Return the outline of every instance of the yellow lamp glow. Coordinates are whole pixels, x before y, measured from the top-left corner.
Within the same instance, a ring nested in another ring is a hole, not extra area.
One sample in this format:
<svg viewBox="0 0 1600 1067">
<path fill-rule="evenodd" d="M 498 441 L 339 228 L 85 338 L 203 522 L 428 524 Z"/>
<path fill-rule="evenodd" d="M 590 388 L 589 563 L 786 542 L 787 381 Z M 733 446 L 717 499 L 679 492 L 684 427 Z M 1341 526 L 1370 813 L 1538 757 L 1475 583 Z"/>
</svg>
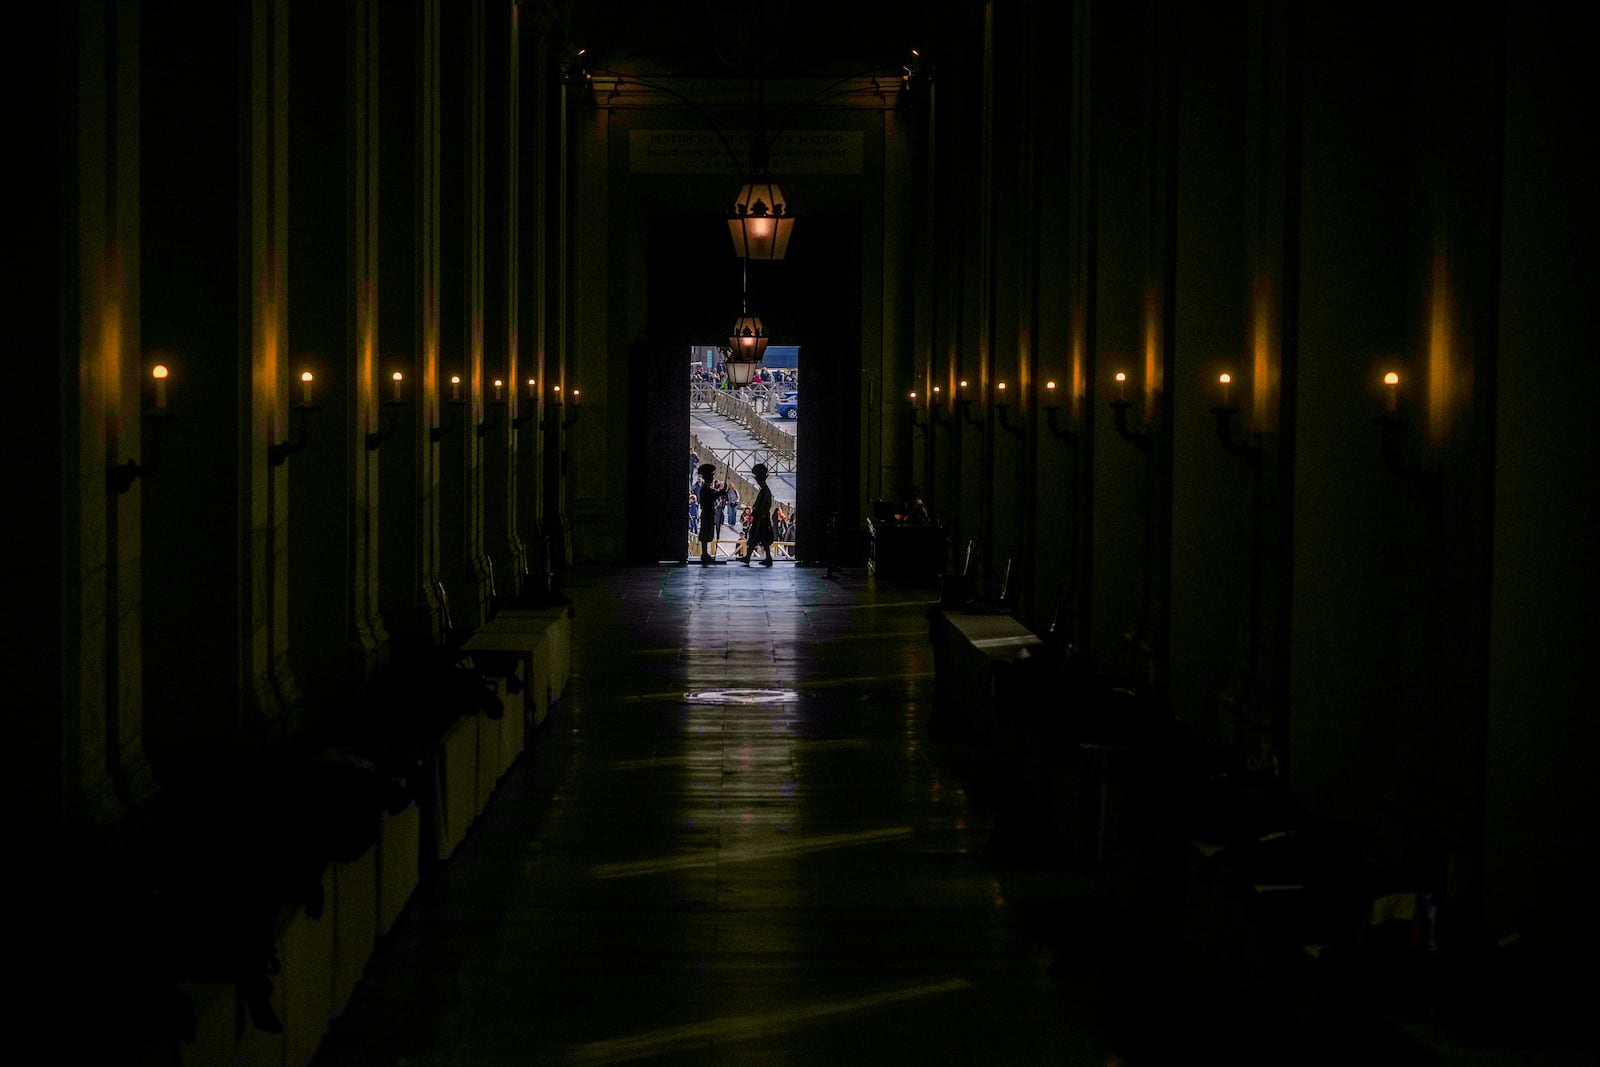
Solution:
<svg viewBox="0 0 1600 1067">
<path fill-rule="evenodd" d="M 170 372 L 164 364 L 157 364 L 152 368 L 151 375 L 154 380 L 155 396 L 155 408 L 157 412 L 164 412 L 166 407 L 166 383 Z"/>
<path fill-rule="evenodd" d="M 1397 410 L 1397 395 L 1400 378 L 1397 372 L 1389 371 L 1384 375 L 1383 380 L 1386 387 L 1386 402 L 1387 410 L 1392 413 Z"/>
<path fill-rule="evenodd" d="M 786 200 L 780 188 L 763 175 L 742 187 L 733 206 L 728 222 L 736 256 L 741 259 L 784 260 L 794 218 L 788 214 Z"/>
</svg>

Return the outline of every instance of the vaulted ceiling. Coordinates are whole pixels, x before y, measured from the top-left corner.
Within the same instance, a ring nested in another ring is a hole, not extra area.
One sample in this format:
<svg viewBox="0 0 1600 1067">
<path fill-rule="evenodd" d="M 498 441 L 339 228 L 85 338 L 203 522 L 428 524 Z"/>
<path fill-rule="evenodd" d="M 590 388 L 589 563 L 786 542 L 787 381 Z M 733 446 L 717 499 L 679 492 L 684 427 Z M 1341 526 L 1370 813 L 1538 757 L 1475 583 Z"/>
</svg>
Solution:
<svg viewBox="0 0 1600 1067">
<path fill-rule="evenodd" d="M 752 79 L 758 74 L 769 79 L 841 78 L 868 72 L 899 71 L 912 52 L 940 31 L 935 21 L 950 4 L 937 0 L 918 4 L 909 0 L 811 0 L 744 0 L 568 0 L 546 7 L 544 17 L 555 20 L 549 31 L 574 54 L 581 47 L 588 68 L 657 77 Z"/>
</svg>

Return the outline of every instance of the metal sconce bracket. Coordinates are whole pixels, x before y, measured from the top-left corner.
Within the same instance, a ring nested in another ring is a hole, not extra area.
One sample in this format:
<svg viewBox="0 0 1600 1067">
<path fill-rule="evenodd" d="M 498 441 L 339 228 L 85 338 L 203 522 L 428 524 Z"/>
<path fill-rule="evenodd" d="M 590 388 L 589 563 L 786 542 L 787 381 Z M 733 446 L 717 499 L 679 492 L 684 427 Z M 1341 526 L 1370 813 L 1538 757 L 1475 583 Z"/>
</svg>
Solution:
<svg viewBox="0 0 1600 1067">
<path fill-rule="evenodd" d="M 431 443 L 437 443 L 449 434 L 459 428 L 461 421 L 461 410 L 464 405 L 463 401 L 454 400 L 446 402 L 452 416 L 449 422 L 440 426 L 435 426 L 430 429 L 430 439 Z"/>
<path fill-rule="evenodd" d="M 269 465 L 274 467 L 282 465 L 288 457 L 303 450 L 309 441 L 309 415 L 320 409 L 314 404 L 299 404 L 292 407 L 295 426 L 295 431 L 289 440 L 269 445 L 268 454 Z"/>
<path fill-rule="evenodd" d="M 1058 426 L 1057 421 L 1061 408 L 1057 405 L 1047 405 L 1045 409 L 1047 426 L 1051 433 L 1071 446 L 1076 446 L 1078 439 L 1077 433 L 1070 428 L 1065 428 Z"/>
<path fill-rule="evenodd" d="M 1261 466 L 1263 451 L 1258 434 L 1250 435 L 1256 440 L 1235 440 L 1234 426 L 1238 408 L 1220 405 L 1210 409 L 1216 420 L 1216 426 L 1219 439 L 1225 451 L 1243 460 L 1249 469 L 1256 470 Z"/>
<path fill-rule="evenodd" d="M 498 419 L 490 418 L 475 423 L 476 434 L 480 439 L 484 437 L 498 425 Z M 506 406 L 506 402 L 502 400 L 490 402 L 494 405 L 502 408 Z"/>
<path fill-rule="evenodd" d="M 961 419 L 977 429 L 983 429 L 983 419 L 973 417 L 972 412 L 974 404 L 970 398 L 960 398 L 957 402 Z"/>
<path fill-rule="evenodd" d="M 366 446 L 369 451 L 375 451 L 386 441 L 394 436 L 396 429 L 396 420 L 393 416 L 394 410 L 406 403 L 401 400 L 391 400 L 385 402 L 383 411 L 380 417 L 380 428 L 376 431 L 369 431 L 366 435 Z"/>
<path fill-rule="evenodd" d="M 1409 430 L 1410 421 L 1400 415 L 1390 413 L 1375 417 L 1373 421 L 1380 429 L 1380 451 L 1389 469 L 1398 477 L 1415 485 L 1430 495 L 1438 492 L 1441 480 L 1440 472 L 1423 465 L 1415 455 L 1416 447 Z"/>
<path fill-rule="evenodd" d="M 564 414 L 561 420 L 561 425 L 563 429 L 570 429 L 578 421 L 582 411 L 578 407 L 573 406 L 570 414 Z"/>
<path fill-rule="evenodd" d="M 1151 443 L 1151 434 L 1147 427 L 1130 427 L 1129 413 L 1132 403 L 1123 399 L 1109 402 L 1113 413 L 1115 426 L 1119 435 L 1133 444 L 1142 451 L 1149 451 Z"/>
<path fill-rule="evenodd" d="M 136 478 L 153 475 L 159 468 L 163 426 L 175 420 L 173 416 L 163 411 L 143 415 L 144 421 L 150 425 L 150 432 L 144 444 L 148 460 L 145 464 L 130 459 L 119 465 L 113 465 L 108 468 L 107 477 L 108 492 L 113 495 L 119 495 L 129 490 Z"/>
<path fill-rule="evenodd" d="M 1013 425 L 1009 420 L 1011 405 L 1007 403 L 996 403 L 997 419 L 1001 427 L 1018 438 L 1024 437 L 1024 427 L 1020 424 Z"/>
</svg>

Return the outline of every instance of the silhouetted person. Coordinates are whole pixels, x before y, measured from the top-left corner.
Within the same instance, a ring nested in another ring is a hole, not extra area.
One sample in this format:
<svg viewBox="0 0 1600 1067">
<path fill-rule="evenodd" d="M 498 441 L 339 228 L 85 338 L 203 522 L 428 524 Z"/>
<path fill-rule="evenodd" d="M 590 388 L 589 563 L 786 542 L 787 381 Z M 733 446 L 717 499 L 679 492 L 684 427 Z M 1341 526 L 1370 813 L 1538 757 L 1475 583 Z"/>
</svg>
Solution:
<svg viewBox="0 0 1600 1067">
<path fill-rule="evenodd" d="M 768 469 L 764 463 L 758 463 L 751 469 L 759 487 L 755 502 L 750 506 L 751 520 L 744 562 L 748 567 L 757 546 L 765 549 L 765 557 L 761 562 L 764 567 L 773 565 L 772 546 L 774 535 L 771 514 L 773 497 L 767 482 Z"/>
<path fill-rule="evenodd" d="M 699 538 L 701 545 L 701 555 L 700 562 L 704 565 L 716 563 L 710 547 L 716 539 L 720 513 L 720 503 L 726 491 L 723 487 L 713 485 L 712 478 L 715 473 L 714 464 L 706 463 L 698 468 L 701 479 L 697 489 L 699 496 L 700 519 Z"/>
</svg>

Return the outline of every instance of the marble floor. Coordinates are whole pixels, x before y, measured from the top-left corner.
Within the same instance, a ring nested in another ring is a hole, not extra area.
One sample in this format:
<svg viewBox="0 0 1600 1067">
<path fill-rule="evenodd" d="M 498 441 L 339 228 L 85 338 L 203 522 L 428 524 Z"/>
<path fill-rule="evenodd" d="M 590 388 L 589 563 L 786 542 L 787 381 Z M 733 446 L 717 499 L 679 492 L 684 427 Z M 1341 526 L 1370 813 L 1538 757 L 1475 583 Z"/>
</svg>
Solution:
<svg viewBox="0 0 1600 1067">
<path fill-rule="evenodd" d="M 426 881 L 397 928 L 383 939 L 351 1003 L 324 1038 L 317 1066 L 465 1064 L 1122 1064 L 1214 1062 L 1224 1046 L 1140 956 L 1093 870 L 1067 861 L 1041 833 L 1037 850 L 995 849 L 992 776 L 980 748 L 932 742 L 928 730 L 933 684 L 925 590 L 876 584 L 866 575 L 780 565 L 574 570 L 562 588 L 575 601 L 573 682 L 455 855 Z"/>
</svg>

